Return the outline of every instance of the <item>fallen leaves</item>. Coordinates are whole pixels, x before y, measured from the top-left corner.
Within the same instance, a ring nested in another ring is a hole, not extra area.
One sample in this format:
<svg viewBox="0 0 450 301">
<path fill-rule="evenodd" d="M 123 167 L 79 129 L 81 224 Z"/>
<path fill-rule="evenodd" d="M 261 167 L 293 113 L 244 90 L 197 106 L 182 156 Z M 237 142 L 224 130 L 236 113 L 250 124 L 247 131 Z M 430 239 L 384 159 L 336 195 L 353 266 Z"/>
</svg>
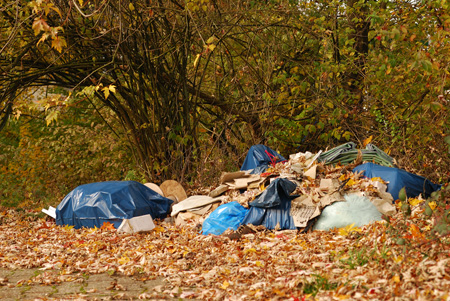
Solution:
<svg viewBox="0 0 450 301">
<path fill-rule="evenodd" d="M 82 281 L 82 274 L 104 273 L 128 275 L 142 281 L 164 276 L 168 283 L 158 289 L 163 293 L 177 297 L 203 299 L 230 298 L 273 299 L 278 298 L 296 300 L 311 298 L 338 299 L 366 298 L 389 299 L 397 295 L 414 299 L 435 299 L 444 296 L 450 289 L 450 266 L 447 258 L 450 250 L 444 236 L 439 245 L 434 244 L 422 245 L 428 224 L 415 220 L 409 223 L 405 233 L 411 236 L 407 245 L 397 245 L 395 237 L 388 233 L 388 223 L 377 222 L 361 228 L 348 227 L 329 231 L 315 231 L 305 234 L 294 231 L 262 231 L 249 235 L 245 235 L 237 242 L 221 236 L 201 236 L 194 226 L 177 227 L 163 222 L 156 222 L 155 231 L 143 234 L 119 234 L 108 225 L 95 229 L 74 229 L 70 227 L 61 227 L 42 219 L 37 219 L 24 222 L 24 217 L 12 211 L 3 217 L 0 227 L 0 266 L 4 268 L 40 268 L 42 273 L 31 279 L 29 283 L 10 283 L 5 279 L 0 281 L 0 285 L 12 285 L 16 286 L 37 284 L 48 285 L 71 281 Z M 395 227 L 404 217 L 400 212 L 392 217 L 390 223 Z M 120 292 L 127 288 L 111 283 L 111 290 Z M 150 293 L 142 293 L 139 298 L 155 296 Z M 421 212 L 413 208 L 414 216 L 420 217 Z"/>
</svg>

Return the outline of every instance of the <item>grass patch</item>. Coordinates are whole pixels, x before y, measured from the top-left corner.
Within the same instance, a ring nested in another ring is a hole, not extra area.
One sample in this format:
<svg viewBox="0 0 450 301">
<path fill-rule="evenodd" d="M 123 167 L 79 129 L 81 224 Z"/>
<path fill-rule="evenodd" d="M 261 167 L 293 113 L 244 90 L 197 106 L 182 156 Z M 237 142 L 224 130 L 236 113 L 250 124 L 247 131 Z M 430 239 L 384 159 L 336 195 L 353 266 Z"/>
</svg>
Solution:
<svg viewBox="0 0 450 301">
<path fill-rule="evenodd" d="M 339 286 L 339 282 L 331 282 L 324 276 L 316 274 L 312 274 L 312 281 L 307 282 L 303 284 L 303 293 L 309 295 L 316 296 L 319 292 L 320 291 L 327 291 L 334 290 Z"/>
</svg>

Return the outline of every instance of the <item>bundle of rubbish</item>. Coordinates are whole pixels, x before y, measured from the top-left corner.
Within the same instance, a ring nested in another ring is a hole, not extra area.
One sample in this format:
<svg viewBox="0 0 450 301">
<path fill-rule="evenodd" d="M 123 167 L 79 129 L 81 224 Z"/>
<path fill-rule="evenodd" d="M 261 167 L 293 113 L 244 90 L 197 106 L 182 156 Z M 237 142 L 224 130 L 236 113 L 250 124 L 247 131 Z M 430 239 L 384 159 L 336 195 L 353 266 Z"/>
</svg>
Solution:
<svg viewBox="0 0 450 301">
<path fill-rule="evenodd" d="M 373 144 L 367 144 L 365 149 L 357 149 L 355 142 L 348 142 L 350 143 L 343 144 L 326 152 L 320 154 L 318 158 L 318 162 L 322 162 L 327 165 L 332 164 L 350 164 L 359 158 L 365 162 L 372 162 L 382 166 L 395 167 L 394 159 Z"/>
<path fill-rule="evenodd" d="M 306 231 L 311 229 L 324 230 L 352 225 L 358 227 L 382 219 L 382 215 L 389 216 L 395 214 L 396 209 L 393 203 L 398 197 L 400 189 L 405 188 L 408 197 L 428 198 L 433 191 L 440 189 L 440 185 L 435 184 L 424 178 L 394 167 L 394 159 L 375 146 L 370 144 L 363 150 L 356 149 L 356 144 L 348 143 L 324 152 L 291 154 L 288 160 L 275 151 L 264 145 L 255 145 L 250 148 L 240 171 L 223 173 L 216 188 L 210 191 L 208 195 L 193 195 L 188 197 L 181 184 L 172 180 L 166 181 L 159 186 L 152 183 L 143 184 L 131 181 L 94 183 L 80 186 L 67 195 L 56 209 L 42 210 L 53 216 L 59 225 L 72 225 L 76 227 L 101 227 L 106 221 L 112 224 L 120 231 L 128 233 L 148 231 L 154 228 L 153 219 L 160 219 L 180 225 L 190 223 L 198 225 L 202 234 L 227 235 L 231 238 L 239 237 L 239 234 L 253 232 L 261 229 L 280 230 L 286 229 Z"/>
</svg>

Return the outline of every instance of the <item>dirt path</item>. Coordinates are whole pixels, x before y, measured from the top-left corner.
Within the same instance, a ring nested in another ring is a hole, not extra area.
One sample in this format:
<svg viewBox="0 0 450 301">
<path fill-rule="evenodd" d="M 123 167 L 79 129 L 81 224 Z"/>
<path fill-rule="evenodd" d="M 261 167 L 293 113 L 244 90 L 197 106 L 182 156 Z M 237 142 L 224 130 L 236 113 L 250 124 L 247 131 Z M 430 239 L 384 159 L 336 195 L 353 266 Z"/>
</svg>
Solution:
<svg viewBox="0 0 450 301">
<path fill-rule="evenodd" d="M 95 300 L 119 300 L 154 299 L 171 299 L 175 297 L 163 292 L 165 283 L 163 278 L 159 278 L 151 280 L 141 281 L 130 276 L 116 275 L 111 275 L 106 273 L 91 275 L 79 274 L 67 275 L 66 280 L 62 282 L 46 283 L 44 279 L 48 277 L 40 277 L 49 274 L 56 275 L 59 271 L 52 270 L 48 271 L 44 271 L 37 269 L 24 269 L 14 270 L 0 269 L 0 300 L 41 300 L 62 299 Z M 41 278 L 43 281 L 39 283 Z"/>
</svg>

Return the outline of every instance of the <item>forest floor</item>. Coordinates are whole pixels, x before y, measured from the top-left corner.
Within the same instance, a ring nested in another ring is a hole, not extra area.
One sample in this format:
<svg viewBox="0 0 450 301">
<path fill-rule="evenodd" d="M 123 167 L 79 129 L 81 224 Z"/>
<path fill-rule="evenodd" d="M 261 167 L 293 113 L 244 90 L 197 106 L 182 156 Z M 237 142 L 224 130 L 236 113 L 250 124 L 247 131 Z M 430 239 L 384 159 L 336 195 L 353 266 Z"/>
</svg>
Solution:
<svg viewBox="0 0 450 301">
<path fill-rule="evenodd" d="M 232 240 L 225 236 L 201 235 L 195 225 L 177 226 L 168 223 L 156 221 L 156 229 L 144 234 L 120 234 L 110 225 L 97 229 L 77 229 L 67 226 L 57 226 L 53 221 L 31 213 L 19 213 L 13 210 L 4 210 L 0 215 L 0 299 L 5 300 L 41 300 L 64 299 L 93 300 L 118 299 L 157 299 L 246 300 L 250 299 L 267 300 L 351 300 L 355 299 L 438 300 L 449 300 L 450 282 L 450 246 L 448 236 L 429 235 L 434 222 L 423 217 L 423 210 L 416 206 L 408 218 L 399 213 L 387 221 L 376 222 L 361 228 L 349 227 L 327 231 L 313 231 L 306 234 L 291 230 L 281 231 L 262 231 L 242 236 L 239 240 Z"/>
</svg>

